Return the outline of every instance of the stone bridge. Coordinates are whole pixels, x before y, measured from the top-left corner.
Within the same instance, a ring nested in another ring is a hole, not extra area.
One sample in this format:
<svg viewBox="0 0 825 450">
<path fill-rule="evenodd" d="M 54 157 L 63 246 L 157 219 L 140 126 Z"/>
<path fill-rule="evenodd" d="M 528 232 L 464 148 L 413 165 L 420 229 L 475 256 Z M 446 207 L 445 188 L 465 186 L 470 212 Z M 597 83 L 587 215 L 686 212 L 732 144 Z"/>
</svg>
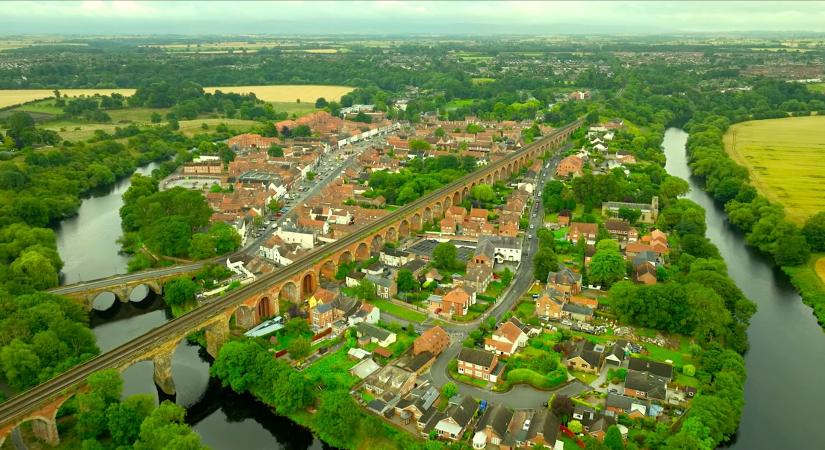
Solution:
<svg viewBox="0 0 825 450">
<path fill-rule="evenodd" d="M 57 411 L 64 401 L 83 388 L 85 379 L 93 372 L 108 368 L 123 370 L 138 362 L 150 360 L 154 363 L 154 379 L 160 389 L 169 394 L 176 392 L 171 372 L 173 352 L 182 339 L 195 332 L 205 331 L 208 353 L 215 357 L 229 335 L 230 323 L 247 330 L 265 318 L 279 313 L 279 298 L 298 303 L 314 292 L 321 280 L 332 279 L 339 265 L 351 261 L 368 259 L 371 252 L 380 250 L 386 242 L 394 242 L 419 230 L 427 223 L 439 219 L 450 206 L 461 204 L 475 185 L 506 180 L 531 161 L 559 148 L 583 122 L 578 120 L 513 153 L 416 200 L 336 241 L 317 248 L 291 264 L 260 277 L 254 282 L 225 296 L 216 298 L 188 313 L 15 397 L 0 405 L 0 446 L 8 434 L 21 423 L 32 421 L 35 434 L 45 441 L 55 444 L 59 441 L 55 419 Z M 114 291 L 124 287 L 154 283 L 159 293 L 165 278 L 196 270 L 201 266 L 194 264 L 148 272 L 157 278 L 153 281 L 138 273 L 64 287 L 53 291 L 64 295 L 81 294 L 88 299 L 93 292 Z"/>
</svg>

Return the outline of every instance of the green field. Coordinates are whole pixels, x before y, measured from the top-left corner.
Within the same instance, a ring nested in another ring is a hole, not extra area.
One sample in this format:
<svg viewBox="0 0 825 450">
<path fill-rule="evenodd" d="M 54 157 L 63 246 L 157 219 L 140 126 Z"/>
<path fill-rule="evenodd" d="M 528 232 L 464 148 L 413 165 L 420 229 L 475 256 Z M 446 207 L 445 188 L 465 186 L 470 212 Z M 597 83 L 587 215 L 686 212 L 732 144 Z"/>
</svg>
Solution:
<svg viewBox="0 0 825 450">
<path fill-rule="evenodd" d="M 822 187 L 825 182 L 825 116 L 810 116 L 745 122 L 731 126 L 725 136 L 726 150 L 736 162 L 746 167 L 751 175 L 752 184 L 771 201 L 781 203 L 785 208 L 788 218 L 798 223 L 817 212 L 825 210 L 825 197 L 822 193 Z"/>
<path fill-rule="evenodd" d="M 813 91 L 814 92 L 825 93 L 825 83 L 816 83 L 808 85 L 809 90 Z"/>
<path fill-rule="evenodd" d="M 381 310 L 381 311 L 411 322 L 422 322 L 428 317 L 424 314 L 416 311 L 415 310 L 398 305 L 387 300 L 380 299 L 370 302 Z"/>
</svg>

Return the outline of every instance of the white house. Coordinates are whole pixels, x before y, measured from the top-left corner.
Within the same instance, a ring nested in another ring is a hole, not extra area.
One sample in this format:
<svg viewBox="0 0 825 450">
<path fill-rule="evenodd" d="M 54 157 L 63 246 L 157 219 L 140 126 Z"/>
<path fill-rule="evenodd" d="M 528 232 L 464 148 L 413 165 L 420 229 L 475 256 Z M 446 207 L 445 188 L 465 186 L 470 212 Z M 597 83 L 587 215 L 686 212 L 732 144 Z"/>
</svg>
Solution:
<svg viewBox="0 0 825 450">
<path fill-rule="evenodd" d="M 509 356 L 515 353 L 519 348 L 523 348 L 526 344 L 529 336 L 523 330 L 523 326 L 518 319 L 512 318 L 511 320 L 504 323 L 494 332 L 491 338 L 485 339 L 485 350 L 491 351 L 504 356 Z"/>
<path fill-rule="evenodd" d="M 299 245 L 302 249 L 313 249 L 315 246 L 315 234 L 311 232 L 294 228 L 282 226 L 276 230 L 275 234 L 286 243 Z"/>
<path fill-rule="evenodd" d="M 480 236 L 478 242 L 478 247 L 482 247 L 488 242 L 493 246 L 495 258 L 497 263 L 510 262 L 520 263 L 522 255 L 522 249 L 521 242 L 516 237 L 498 236 Z"/>
</svg>

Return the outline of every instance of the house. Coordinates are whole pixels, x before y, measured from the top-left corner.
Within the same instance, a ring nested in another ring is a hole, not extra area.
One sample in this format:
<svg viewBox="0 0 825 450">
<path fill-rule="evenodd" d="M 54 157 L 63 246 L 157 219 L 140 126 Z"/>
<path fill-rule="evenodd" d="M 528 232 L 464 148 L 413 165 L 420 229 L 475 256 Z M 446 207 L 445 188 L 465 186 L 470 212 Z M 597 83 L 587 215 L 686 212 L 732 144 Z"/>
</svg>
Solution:
<svg viewBox="0 0 825 450">
<path fill-rule="evenodd" d="M 443 234 L 457 234 L 457 223 L 453 218 L 449 217 L 445 217 L 439 222 L 440 230 Z"/>
<path fill-rule="evenodd" d="M 577 342 L 570 353 L 567 356 L 567 365 L 570 370 L 576 370 L 591 373 L 599 373 L 601 369 L 603 361 L 604 345 L 595 344 L 586 339 Z"/>
<path fill-rule="evenodd" d="M 365 278 L 375 284 L 378 297 L 385 299 L 389 299 L 393 297 L 397 294 L 397 284 L 393 279 L 380 275 L 367 274 Z"/>
<path fill-rule="evenodd" d="M 612 417 L 607 417 L 600 411 L 593 408 L 576 404 L 571 418 L 579 421 L 583 427 L 583 431 L 587 433 L 591 436 L 599 440 L 603 440 L 608 427 L 612 425 L 617 421 Z"/>
<path fill-rule="evenodd" d="M 410 271 L 415 279 L 419 279 L 421 276 L 423 271 L 427 264 L 423 261 L 419 259 L 412 259 L 401 266 L 401 269 L 405 269 Z"/>
<path fill-rule="evenodd" d="M 562 309 L 566 301 L 563 294 L 553 289 L 548 289 L 537 299 L 535 312 L 536 316 L 547 319 L 558 319 L 562 318 Z"/>
<path fill-rule="evenodd" d="M 493 268 L 489 265 L 482 263 L 480 263 L 478 258 L 474 258 L 466 264 L 467 265 L 464 279 L 466 284 L 476 291 L 479 292 L 485 292 L 493 278 Z"/>
<path fill-rule="evenodd" d="M 487 222 L 487 218 L 489 214 L 488 209 L 478 208 L 471 208 L 467 220 L 474 222 L 484 223 Z"/>
<path fill-rule="evenodd" d="M 615 366 L 620 367 L 628 354 L 630 353 L 628 345 L 628 341 L 624 340 L 618 340 L 615 344 L 614 342 L 612 349 L 606 354 L 605 359 L 606 364 Z"/>
<path fill-rule="evenodd" d="M 566 302 L 562 307 L 562 316 L 568 318 L 578 321 L 589 322 L 593 317 L 593 310 L 586 306 L 579 304 L 571 302 Z"/>
<path fill-rule="evenodd" d="M 438 270 L 434 268 L 432 268 L 426 273 L 425 278 L 426 282 L 439 282 L 443 280 L 442 276 Z"/>
<path fill-rule="evenodd" d="M 610 219 L 605 222 L 606 231 L 611 235 L 611 238 L 619 242 L 620 246 L 623 247 L 628 243 L 635 242 L 639 239 L 638 231 L 628 223 L 622 220 Z"/>
<path fill-rule="evenodd" d="M 510 320 L 501 324 L 497 330 L 493 333 L 491 338 L 486 338 L 484 349 L 506 357 L 510 356 L 527 344 L 528 336 L 514 321 Z"/>
<path fill-rule="evenodd" d="M 378 396 L 381 396 L 389 392 L 399 396 L 404 396 L 414 387 L 417 377 L 415 373 L 403 368 L 390 364 L 370 375 L 365 379 L 364 386 L 368 391 Z"/>
<path fill-rule="evenodd" d="M 434 294 L 430 294 L 427 299 L 427 307 L 430 312 L 434 314 L 440 314 L 443 310 L 444 306 L 443 305 L 443 297 L 439 295 Z"/>
<path fill-rule="evenodd" d="M 363 272 L 351 272 L 346 275 L 345 282 L 346 286 L 351 288 L 358 286 L 361 282 L 367 275 Z"/>
<path fill-rule="evenodd" d="M 487 257 L 491 254 L 496 263 L 513 262 L 520 263 L 522 254 L 522 246 L 520 241 L 516 237 L 496 236 L 485 235 L 479 237 L 476 254 L 482 253 Z"/>
<path fill-rule="evenodd" d="M 609 417 L 616 417 L 621 414 L 626 414 L 633 419 L 646 417 L 650 405 L 649 401 L 612 393 L 608 393 L 605 403 L 605 414 Z"/>
<path fill-rule="evenodd" d="M 629 369 L 625 382 L 624 389 L 624 395 L 627 396 L 646 399 L 666 400 L 667 392 L 667 379 L 653 374 L 649 372 L 641 372 L 633 369 Z"/>
<path fill-rule="evenodd" d="M 560 264 L 557 272 L 549 272 L 547 282 L 548 288 L 552 288 L 568 297 L 575 295 L 580 293 L 582 288 L 582 275 L 573 271 L 564 264 Z"/>
<path fill-rule="evenodd" d="M 575 177 L 583 175 L 584 160 L 580 157 L 576 155 L 571 155 L 561 160 L 558 164 L 556 170 L 556 175 L 559 177 Z"/>
<path fill-rule="evenodd" d="M 560 429 L 560 420 L 547 408 L 539 408 L 531 419 L 530 425 L 524 438 L 523 442 L 525 446 L 534 448 L 537 446 L 542 446 L 548 448 L 554 448 L 555 443 Z"/>
<path fill-rule="evenodd" d="M 653 224 L 657 220 L 659 212 L 658 197 L 654 196 L 652 199 L 650 204 L 640 203 L 614 202 L 604 202 L 602 205 L 602 215 L 609 217 L 617 217 L 620 209 L 635 209 L 639 210 L 641 214 L 638 220 L 641 223 Z"/>
<path fill-rule="evenodd" d="M 568 232 L 568 240 L 577 245 L 580 239 L 584 239 L 587 245 L 595 245 L 598 237 L 598 224 L 592 223 L 572 222 Z"/>
<path fill-rule="evenodd" d="M 382 347 L 386 347 L 396 342 L 396 334 L 378 326 L 364 322 L 356 324 L 356 328 L 357 336 L 359 340 L 376 343 Z"/>
<path fill-rule="evenodd" d="M 410 253 L 400 250 L 392 248 L 384 248 L 379 255 L 379 261 L 391 267 L 399 267 L 409 262 L 412 258 Z"/>
<path fill-rule="evenodd" d="M 413 419 L 417 421 L 432 408 L 439 395 L 439 391 L 428 382 L 414 388 L 403 398 L 398 401 L 395 406 L 396 413 L 401 415 L 405 412 L 410 413 Z"/>
<path fill-rule="evenodd" d="M 652 285 L 657 283 L 657 269 L 654 263 L 648 262 L 644 262 L 634 267 L 634 277 L 637 282 L 643 284 L 648 285 Z"/>
<path fill-rule="evenodd" d="M 356 312 L 348 317 L 348 324 L 352 326 L 362 322 L 370 324 L 377 324 L 380 319 L 380 310 L 377 306 L 367 303 L 361 303 L 360 306 Z"/>
<path fill-rule="evenodd" d="M 417 338 L 413 341 L 413 353 L 417 355 L 423 352 L 430 352 L 432 355 L 437 356 L 443 352 L 450 344 L 450 338 L 444 329 L 439 326 L 435 326 L 425 331 Z"/>
<path fill-rule="evenodd" d="M 456 287 L 446 294 L 442 299 L 442 312 L 446 314 L 461 316 L 466 315 L 470 306 L 474 303 L 474 295 L 469 294 L 463 287 Z"/>
<path fill-rule="evenodd" d="M 460 440 L 468 426 L 472 420 L 478 408 L 478 403 L 472 397 L 465 397 L 461 403 L 453 407 L 445 417 L 437 422 L 434 428 L 439 438 L 456 441 Z"/>
<path fill-rule="evenodd" d="M 283 242 L 291 244 L 298 244 L 303 249 L 311 249 L 315 247 L 315 242 L 316 236 L 313 232 L 292 226 L 285 225 L 278 228 L 274 234 L 283 240 Z"/>
<path fill-rule="evenodd" d="M 457 358 L 458 362 L 458 373 L 486 381 L 496 382 L 497 378 L 503 371 L 504 365 L 498 364 L 498 357 L 495 353 L 473 348 L 462 347 L 462 348 Z"/>
<path fill-rule="evenodd" d="M 673 366 L 670 364 L 653 361 L 635 357 L 631 357 L 629 361 L 628 368 L 630 370 L 641 371 L 648 372 L 665 379 L 670 382 L 673 377 Z"/>
<path fill-rule="evenodd" d="M 514 415 L 513 411 L 508 409 L 497 403 L 486 409 L 476 426 L 476 431 L 484 434 L 484 444 L 501 445 L 508 433 L 508 428 Z"/>
<path fill-rule="evenodd" d="M 315 307 L 310 309 L 310 316 L 312 325 L 318 328 L 325 328 L 334 322 L 334 318 L 333 307 L 331 303 L 318 303 Z"/>
</svg>

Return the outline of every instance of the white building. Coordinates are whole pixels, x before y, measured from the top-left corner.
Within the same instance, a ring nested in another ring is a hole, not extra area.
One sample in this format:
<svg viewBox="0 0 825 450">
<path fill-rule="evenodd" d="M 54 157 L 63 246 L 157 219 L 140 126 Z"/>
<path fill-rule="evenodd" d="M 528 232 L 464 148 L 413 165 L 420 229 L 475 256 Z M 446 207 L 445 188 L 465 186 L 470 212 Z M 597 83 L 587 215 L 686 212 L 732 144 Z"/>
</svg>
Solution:
<svg viewBox="0 0 825 450">
<path fill-rule="evenodd" d="M 282 226 L 276 230 L 275 235 L 282 239 L 285 243 L 298 245 L 304 249 L 313 249 L 315 246 L 315 233 L 294 228 L 286 228 Z"/>
<path fill-rule="evenodd" d="M 497 263 L 510 262 L 520 263 L 522 256 L 522 247 L 520 242 L 516 237 L 496 236 L 480 236 L 478 242 L 478 248 L 488 244 L 493 247 L 493 252 Z"/>
</svg>

